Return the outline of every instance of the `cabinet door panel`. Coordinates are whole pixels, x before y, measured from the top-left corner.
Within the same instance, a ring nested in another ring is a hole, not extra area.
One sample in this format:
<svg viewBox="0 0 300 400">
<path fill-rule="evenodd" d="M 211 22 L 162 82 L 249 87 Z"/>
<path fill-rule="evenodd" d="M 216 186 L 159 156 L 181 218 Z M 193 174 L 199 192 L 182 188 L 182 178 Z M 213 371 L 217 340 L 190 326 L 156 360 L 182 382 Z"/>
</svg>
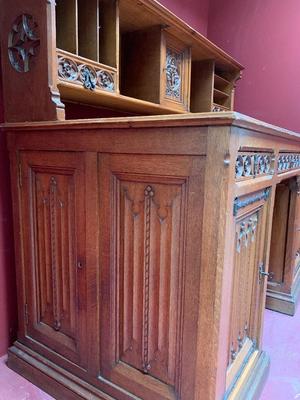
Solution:
<svg viewBox="0 0 300 400">
<path fill-rule="evenodd" d="M 28 316 L 27 335 L 74 362 L 85 366 L 86 362 L 84 347 L 84 341 L 86 334 L 86 311 L 85 244 L 84 167 L 83 156 L 71 153 L 33 152 L 23 152 L 21 156 L 21 162 L 23 179 L 22 198 L 22 212 L 24 230 L 23 234 L 24 244 L 26 292 Z"/>
<path fill-rule="evenodd" d="M 247 195 L 243 198 L 241 203 L 246 204 L 245 209 L 238 213 L 235 220 L 235 233 L 236 237 L 235 242 L 234 272 L 231 306 L 231 316 L 230 333 L 228 349 L 227 389 L 233 384 L 234 380 L 243 368 L 252 353 L 260 348 L 260 335 L 264 302 L 265 282 L 265 278 L 261 275 L 259 271 L 264 271 L 266 258 L 266 244 L 267 220 L 269 207 L 266 199 L 258 201 L 251 206 L 246 205 L 252 203 L 252 198 L 259 197 L 259 193 Z"/>
<path fill-rule="evenodd" d="M 103 234 L 102 239 L 102 265 L 101 294 L 102 302 L 100 319 L 106 328 L 101 331 L 101 375 L 144 399 L 193 399 L 193 378 L 190 369 L 195 361 L 194 354 L 189 355 L 189 368 L 182 361 L 182 356 L 188 324 L 192 324 L 194 331 L 188 333 L 192 345 L 196 343 L 197 325 L 196 310 L 199 299 L 199 265 L 188 263 L 186 259 L 186 250 L 192 233 L 187 225 L 189 216 L 188 203 L 198 213 L 194 214 L 194 221 L 198 221 L 194 239 L 198 240 L 198 249 L 200 252 L 201 212 L 201 164 L 199 160 L 186 157 L 132 156 L 112 156 L 101 156 L 100 163 L 100 194 L 109 193 L 108 199 L 101 198 L 100 202 L 111 203 L 111 214 L 102 212 Z M 183 376 L 190 382 L 189 397 L 185 396 L 180 388 Z M 185 288 L 189 281 L 188 272 L 196 278 L 189 288 L 190 292 L 185 298 Z M 194 206 L 194 196 L 198 196 L 197 210 Z M 107 209 L 102 203 L 101 209 Z"/>
</svg>

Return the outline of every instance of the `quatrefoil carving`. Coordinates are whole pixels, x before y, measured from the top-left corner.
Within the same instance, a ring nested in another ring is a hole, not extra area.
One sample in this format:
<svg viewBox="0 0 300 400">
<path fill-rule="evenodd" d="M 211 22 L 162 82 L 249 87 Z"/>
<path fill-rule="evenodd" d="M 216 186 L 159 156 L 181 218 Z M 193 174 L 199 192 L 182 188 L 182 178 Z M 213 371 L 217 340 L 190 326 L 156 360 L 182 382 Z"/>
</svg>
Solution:
<svg viewBox="0 0 300 400">
<path fill-rule="evenodd" d="M 21 72 L 28 72 L 30 68 L 30 60 L 32 57 L 37 55 L 40 44 L 38 26 L 34 19 L 31 15 L 27 14 L 22 14 L 16 18 L 12 26 L 11 32 L 9 33 L 8 40 L 8 53 L 10 62 L 12 66 L 16 71 Z"/>
</svg>

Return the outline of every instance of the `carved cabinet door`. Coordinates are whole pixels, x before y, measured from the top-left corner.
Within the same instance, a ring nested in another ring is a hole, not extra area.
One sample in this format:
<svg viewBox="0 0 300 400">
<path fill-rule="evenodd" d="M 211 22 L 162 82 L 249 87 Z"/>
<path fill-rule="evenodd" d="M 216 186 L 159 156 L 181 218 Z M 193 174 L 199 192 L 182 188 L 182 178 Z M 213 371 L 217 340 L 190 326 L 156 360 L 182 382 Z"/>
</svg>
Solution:
<svg viewBox="0 0 300 400">
<path fill-rule="evenodd" d="M 24 275 L 26 334 L 27 338 L 43 345 L 73 362 L 82 366 L 86 366 L 86 356 L 85 345 L 87 329 L 86 318 L 86 279 L 85 256 L 85 169 L 84 158 L 80 153 L 44 152 L 21 152 L 20 156 L 21 176 L 21 209 L 24 264 Z"/>
<path fill-rule="evenodd" d="M 142 155 L 100 155 L 100 175 L 101 275 L 101 302 L 100 313 L 101 329 L 100 378 L 117 385 L 136 396 L 145 400 L 177 399 L 192 400 L 194 388 L 197 327 L 197 313 L 199 301 L 200 260 L 202 207 L 203 206 L 202 177 L 203 160 L 199 157 Z"/>
<path fill-rule="evenodd" d="M 269 199 L 270 189 L 266 189 L 238 198 L 235 202 L 235 239 L 231 312 L 230 334 L 228 348 L 227 390 L 230 390 L 248 360 L 259 351 L 260 345 L 260 338 L 263 314 L 264 310 L 264 302 L 266 286 L 266 275 L 265 273 L 267 232 L 269 221 Z"/>
</svg>

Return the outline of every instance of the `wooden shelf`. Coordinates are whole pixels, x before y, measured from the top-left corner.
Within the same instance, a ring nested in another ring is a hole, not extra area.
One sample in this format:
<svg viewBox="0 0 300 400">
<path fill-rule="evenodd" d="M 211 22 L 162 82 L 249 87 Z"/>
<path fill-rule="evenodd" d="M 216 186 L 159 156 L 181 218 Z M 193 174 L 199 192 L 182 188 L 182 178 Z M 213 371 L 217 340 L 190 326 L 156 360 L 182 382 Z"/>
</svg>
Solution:
<svg viewBox="0 0 300 400">
<path fill-rule="evenodd" d="M 230 85 L 231 83 L 230 81 L 219 75 L 215 73 L 214 74 L 215 82 L 220 83 L 227 85 Z"/>
<path fill-rule="evenodd" d="M 214 98 L 221 99 L 228 99 L 230 97 L 229 94 L 218 89 L 214 88 Z"/>
<path fill-rule="evenodd" d="M 63 81 L 59 81 L 58 86 L 63 101 L 70 101 L 113 109 L 131 112 L 137 114 L 147 115 L 180 114 L 184 114 L 184 111 L 176 110 L 173 108 L 126 96 L 115 93 L 112 93 L 98 90 L 90 91 L 84 88 L 79 84 Z"/>
</svg>

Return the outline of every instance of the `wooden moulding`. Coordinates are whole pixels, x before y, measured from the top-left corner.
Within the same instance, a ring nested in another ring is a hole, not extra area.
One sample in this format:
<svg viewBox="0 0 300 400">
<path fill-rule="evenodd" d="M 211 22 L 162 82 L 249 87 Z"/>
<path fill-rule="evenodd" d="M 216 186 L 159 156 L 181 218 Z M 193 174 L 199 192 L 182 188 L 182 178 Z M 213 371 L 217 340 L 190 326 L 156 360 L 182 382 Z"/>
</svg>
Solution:
<svg viewBox="0 0 300 400">
<path fill-rule="evenodd" d="M 274 290 L 268 288 L 267 292 L 266 303 L 266 308 L 275 311 L 286 314 L 292 316 L 295 314 L 296 308 L 299 302 L 300 296 L 300 274 L 298 273 L 292 289 L 291 293 L 285 293 Z"/>
<path fill-rule="evenodd" d="M 8 359 L 7 363 L 8 367 L 24 377 L 31 382 L 36 385 L 49 394 L 58 399 L 79 400 L 115 400 L 110 396 L 74 375 L 64 370 L 39 354 L 17 342 L 8 350 Z M 133 397 L 126 397 L 128 400 Z"/>
<path fill-rule="evenodd" d="M 261 352 L 257 351 L 252 354 L 244 368 L 233 386 L 230 391 L 225 394 L 223 400 L 240 400 L 244 399 L 251 400 L 258 400 L 259 398 L 266 380 L 269 372 L 270 362 L 269 357 L 266 352 Z"/>
</svg>

